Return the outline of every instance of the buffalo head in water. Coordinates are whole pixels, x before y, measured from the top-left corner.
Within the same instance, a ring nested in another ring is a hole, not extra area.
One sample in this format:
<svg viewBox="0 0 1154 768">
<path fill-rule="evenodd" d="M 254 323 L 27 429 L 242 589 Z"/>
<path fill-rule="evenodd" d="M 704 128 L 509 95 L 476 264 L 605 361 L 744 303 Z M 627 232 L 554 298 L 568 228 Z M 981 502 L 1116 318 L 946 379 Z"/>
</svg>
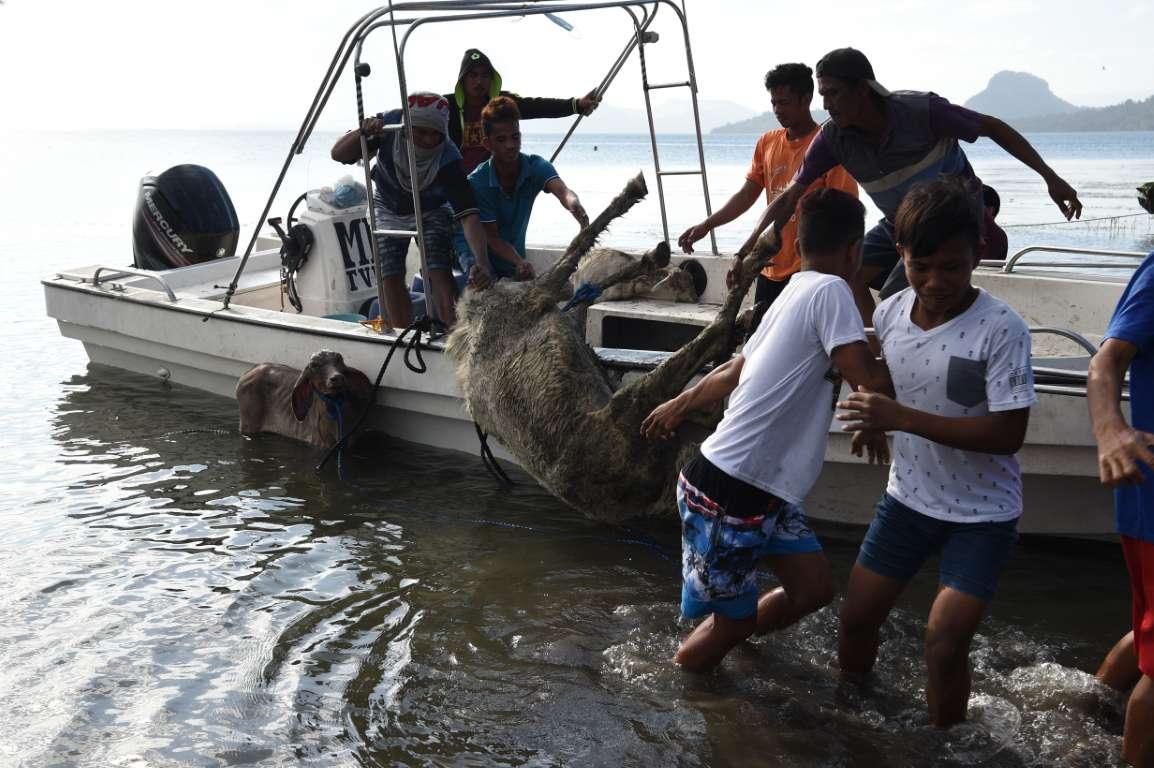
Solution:
<svg viewBox="0 0 1154 768">
<path fill-rule="evenodd" d="M 581 231 L 555 265 L 533 281 L 514 283 L 504 281 L 484 291 L 467 291 L 458 306 L 458 319 L 445 350 L 456 362 L 457 379 L 470 414 L 480 428 L 497 438 L 544 487 L 566 503 L 590 517 L 609 522 L 672 510 L 677 470 L 688 454 L 680 440 L 649 442 L 640 435 L 640 424 L 654 407 L 679 393 L 705 364 L 730 352 L 731 333 L 741 300 L 759 271 L 776 250 L 776 235 L 765 236 L 736 272 L 736 279 L 714 321 L 657 368 L 617 389 L 571 321 L 557 307 L 579 262 L 612 220 L 626 212 L 647 193 L 644 179 L 639 174 L 590 225 Z M 668 260 L 668 244 L 664 244 L 599 283 L 601 289 L 658 270 L 658 261 Z"/>
</svg>

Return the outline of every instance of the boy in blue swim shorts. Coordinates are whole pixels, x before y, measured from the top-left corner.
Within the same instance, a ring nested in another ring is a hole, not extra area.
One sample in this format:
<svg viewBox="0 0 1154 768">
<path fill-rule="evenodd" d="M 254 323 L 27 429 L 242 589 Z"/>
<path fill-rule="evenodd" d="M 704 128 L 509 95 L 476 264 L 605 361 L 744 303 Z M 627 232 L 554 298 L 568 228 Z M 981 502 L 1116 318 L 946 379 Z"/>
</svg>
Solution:
<svg viewBox="0 0 1154 768">
<path fill-rule="evenodd" d="M 877 307 L 873 319 L 897 399 L 860 390 L 838 405 L 849 430 L 895 430 L 890 477 L 853 569 L 840 615 L 839 656 L 843 676 L 854 681 L 868 675 L 877 657 L 880 627 L 910 579 L 931 555 L 940 555 L 939 589 L 927 622 L 925 653 L 928 671 L 927 695 L 930 720 L 940 728 L 965 720 L 970 688 L 969 647 L 1017 538 L 1016 525 L 1022 510 L 1022 487 L 1016 454 L 1025 438 L 1030 406 L 1035 403 L 1028 326 L 1010 307 L 970 283 L 979 255 L 983 216 L 966 188 L 956 180 L 942 179 L 914 187 L 899 206 L 894 226 L 910 286 Z"/>
<path fill-rule="evenodd" d="M 642 433 L 652 439 L 668 438 L 689 413 L 730 397 L 721 422 L 680 474 L 677 495 L 683 533 L 682 614 L 688 618 L 706 617 L 681 644 L 674 661 L 688 670 L 706 670 L 718 664 L 729 650 L 752 635 L 783 628 L 827 604 L 834 594 L 828 563 L 800 505 L 821 471 L 832 412 L 834 379 L 831 364 L 854 386 L 887 387 L 884 369 L 871 355 L 847 279 L 858 269 L 865 208 L 855 198 L 836 189 L 818 189 L 803 199 L 799 208 L 798 240 L 802 266 L 767 312 L 740 354 L 708 374 L 699 383 L 654 410 L 642 424 Z M 756 565 L 765 557 L 783 585 L 759 597 L 755 577 Z"/>
</svg>

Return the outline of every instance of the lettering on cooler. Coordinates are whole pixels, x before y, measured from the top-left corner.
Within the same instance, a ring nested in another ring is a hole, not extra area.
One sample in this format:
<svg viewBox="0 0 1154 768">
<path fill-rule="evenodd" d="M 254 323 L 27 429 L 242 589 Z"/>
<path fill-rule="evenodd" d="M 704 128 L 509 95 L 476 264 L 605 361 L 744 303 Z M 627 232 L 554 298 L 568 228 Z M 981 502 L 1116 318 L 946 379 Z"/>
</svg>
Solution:
<svg viewBox="0 0 1154 768">
<path fill-rule="evenodd" d="M 348 222 L 335 221 L 334 225 L 341 253 L 350 292 L 355 292 L 361 288 L 373 288 L 373 274 L 372 263 L 364 242 L 368 236 L 366 221 L 361 217 Z M 363 285 L 358 287 L 358 276 Z M 353 257 L 354 244 L 356 261 Z"/>
</svg>

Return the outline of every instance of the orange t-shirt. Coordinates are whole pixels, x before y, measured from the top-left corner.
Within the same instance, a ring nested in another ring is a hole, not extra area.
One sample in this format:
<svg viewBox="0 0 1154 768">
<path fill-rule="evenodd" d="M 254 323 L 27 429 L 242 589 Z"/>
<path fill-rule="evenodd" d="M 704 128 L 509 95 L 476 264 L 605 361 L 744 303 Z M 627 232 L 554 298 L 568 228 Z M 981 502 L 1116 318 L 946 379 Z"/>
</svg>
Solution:
<svg viewBox="0 0 1154 768">
<path fill-rule="evenodd" d="M 788 140 L 785 128 L 767 132 L 761 136 L 756 145 L 751 166 L 746 177 L 749 181 L 762 184 L 766 191 L 766 199 L 769 204 L 789 185 L 801 164 L 812 140 L 817 136 L 820 126 L 815 126 L 814 130 L 805 136 L 794 140 Z M 764 269 L 762 274 L 772 280 L 782 281 L 800 269 L 800 259 L 795 247 L 797 224 L 796 210 L 783 229 L 781 250 L 773 259 L 772 264 Z M 813 182 L 805 192 L 824 187 L 833 187 L 858 197 L 858 184 L 841 166 L 837 166 Z"/>
</svg>

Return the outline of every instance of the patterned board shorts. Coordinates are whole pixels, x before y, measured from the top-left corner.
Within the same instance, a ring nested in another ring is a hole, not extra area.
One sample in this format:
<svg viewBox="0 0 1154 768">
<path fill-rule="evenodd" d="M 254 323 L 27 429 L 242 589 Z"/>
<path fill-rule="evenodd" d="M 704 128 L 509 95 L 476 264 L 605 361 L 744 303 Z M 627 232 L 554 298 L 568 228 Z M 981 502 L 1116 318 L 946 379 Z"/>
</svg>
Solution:
<svg viewBox="0 0 1154 768">
<path fill-rule="evenodd" d="M 800 506 L 772 497 L 764 512 L 741 516 L 727 514 L 724 508 L 686 480 L 683 473 L 678 480 L 677 501 L 682 523 L 682 560 L 683 582 L 681 611 L 686 618 L 695 618 L 714 613 L 734 619 L 746 619 L 756 614 L 758 594 L 756 575 L 758 560 L 767 556 L 821 552 L 822 548 Z"/>
<path fill-rule="evenodd" d="M 445 206 L 423 211 L 422 222 L 427 243 L 425 254 L 429 269 L 451 270 L 456 260 L 453 243 L 453 223 L 450 211 Z M 406 259 L 412 238 L 380 235 L 376 237 L 381 262 L 382 277 L 404 276 L 406 272 Z M 415 230 L 415 216 L 398 215 L 377 204 L 374 209 L 377 229 Z"/>
</svg>

